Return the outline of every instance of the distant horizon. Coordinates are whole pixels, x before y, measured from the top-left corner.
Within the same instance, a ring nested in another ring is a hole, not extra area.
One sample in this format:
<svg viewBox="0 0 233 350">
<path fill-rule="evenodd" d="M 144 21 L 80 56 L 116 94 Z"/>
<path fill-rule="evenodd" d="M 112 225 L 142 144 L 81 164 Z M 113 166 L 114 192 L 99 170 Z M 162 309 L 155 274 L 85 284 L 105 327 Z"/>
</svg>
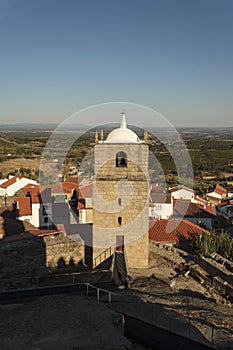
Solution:
<svg viewBox="0 0 233 350">
<path fill-rule="evenodd" d="M 32 127 L 35 126 L 44 126 L 48 125 L 53 126 L 55 127 L 60 125 L 60 123 L 56 122 L 29 122 L 25 121 L 27 122 L 18 122 L 12 123 L 6 122 L 4 123 L 0 122 L 0 129 L 1 131 L 1 127 L 8 127 L 17 128 L 18 125 L 20 129 L 24 126 Z M 181 125 L 177 126 L 174 126 L 175 128 L 180 129 L 232 129 L 233 125 L 231 126 L 190 126 Z M 118 122 L 112 123 L 108 123 L 96 125 L 91 125 L 80 123 L 76 123 L 72 124 L 72 125 L 90 129 L 95 128 L 99 126 L 105 126 L 103 125 L 109 126 L 113 125 L 112 126 L 116 125 L 116 127 L 119 123 Z M 156 128 L 156 126 L 152 125 L 146 125 L 143 127 L 147 129 L 150 128 Z M 164 129 L 168 128 L 169 127 L 163 126 L 157 126 L 157 128 Z M 129 124 L 128 126 L 130 129 L 130 126 L 134 126 L 133 124 Z M 70 127 L 67 125 L 68 126 L 63 126 L 66 128 Z"/>
<path fill-rule="evenodd" d="M 47 123 L 59 123 L 77 111 L 95 105 L 112 101 L 128 101 L 148 107 L 157 111 L 176 127 L 232 127 L 233 113 L 233 47 L 232 43 L 233 31 L 233 0 L 149 0 L 145 2 L 137 0 L 117 1 L 101 0 L 97 1 L 89 0 L 42 0 L 38 1 L 24 0 L 2 0 L 0 4 L 0 42 L 1 46 L 0 83 L 0 123 L 38 122 Z M 104 123 L 106 119 L 101 119 L 101 115 L 96 118 L 97 123 Z M 119 121 L 116 114 L 114 120 Z M 135 117 L 135 121 L 141 121 Z"/>
</svg>

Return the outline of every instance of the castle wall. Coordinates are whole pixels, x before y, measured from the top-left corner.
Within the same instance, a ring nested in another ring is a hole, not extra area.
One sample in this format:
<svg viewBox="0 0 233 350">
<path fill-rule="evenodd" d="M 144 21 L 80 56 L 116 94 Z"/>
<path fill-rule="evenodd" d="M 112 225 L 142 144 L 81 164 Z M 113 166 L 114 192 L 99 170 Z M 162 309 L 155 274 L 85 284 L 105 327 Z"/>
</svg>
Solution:
<svg viewBox="0 0 233 350">
<path fill-rule="evenodd" d="M 84 244 L 82 240 L 78 242 L 71 240 L 63 234 L 58 235 L 39 237 L 35 237 L 17 240 L 8 243 L 3 240 L 0 244 L 0 290 L 3 286 L 8 284 L 7 279 L 13 279 L 11 278 L 19 279 L 21 287 L 30 285 L 30 278 L 45 275 L 48 273 L 48 269 L 55 270 L 66 267 L 68 268 L 78 264 L 84 260 Z"/>
</svg>

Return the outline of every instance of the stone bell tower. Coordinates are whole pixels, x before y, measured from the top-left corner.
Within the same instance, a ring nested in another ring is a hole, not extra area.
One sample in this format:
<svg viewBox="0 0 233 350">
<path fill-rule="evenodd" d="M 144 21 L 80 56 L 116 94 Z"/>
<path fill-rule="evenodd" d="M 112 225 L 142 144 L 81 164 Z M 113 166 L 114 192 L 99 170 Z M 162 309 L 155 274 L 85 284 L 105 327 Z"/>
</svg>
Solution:
<svg viewBox="0 0 233 350">
<path fill-rule="evenodd" d="M 127 261 L 129 267 L 143 268 L 148 266 L 148 197 L 149 185 L 148 162 L 148 147 L 133 131 L 128 128 L 126 123 L 125 114 L 123 113 L 120 127 L 110 132 L 105 141 L 98 141 L 94 147 L 94 172 L 93 195 L 93 259 L 108 248 L 115 245 L 116 250 L 124 250 Z"/>
</svg>

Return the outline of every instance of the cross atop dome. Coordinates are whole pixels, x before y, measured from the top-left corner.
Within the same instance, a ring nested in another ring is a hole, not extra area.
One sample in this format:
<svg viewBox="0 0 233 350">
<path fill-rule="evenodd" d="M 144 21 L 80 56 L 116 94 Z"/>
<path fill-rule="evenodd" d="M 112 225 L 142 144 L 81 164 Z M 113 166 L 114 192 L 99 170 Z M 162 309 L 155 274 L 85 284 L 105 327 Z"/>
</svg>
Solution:
<svg viewBox="0 0 233 350">
<path fill-rule="evenodd" d="M 120 125 L 120 127 L 115 129 L 109 133 L 109 134 L 106 139 L 107 140 L 102 142 L 104 143 L 144 143 L 144 141 L 141 141 L 136 133 L 128 128 L 127 126 L 124 109 L 121 113 L 122 117 Z"/>
<path fill-rule="evenodd" d="M 121 115 L 122 115 L 122 119 L 120 125 L 121 128 L 127 128 L 127 126 L 125 114 L 124 110 L 122 110 Z"/>
</svg>

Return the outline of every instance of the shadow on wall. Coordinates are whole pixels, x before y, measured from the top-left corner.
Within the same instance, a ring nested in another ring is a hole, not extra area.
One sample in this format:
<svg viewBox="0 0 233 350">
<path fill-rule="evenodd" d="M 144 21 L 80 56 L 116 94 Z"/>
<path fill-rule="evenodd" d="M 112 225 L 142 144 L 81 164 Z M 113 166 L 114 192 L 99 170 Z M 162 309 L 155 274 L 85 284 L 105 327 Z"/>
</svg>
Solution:
<svg viewBox="0 0 233 350">
<path fill-rule="evenodd" d="M 41 237 L 35 237 L 27 233 L 6 237 L 0 241 L 0 275 L 1 273 L 0 289 L 14 289 L 31 287 L 37 285 L 39 276 L 46 276 L 49 272 L 46 266 L 46 249 L 44 241 Z"/>
<path fill-rule="evenodd" d="M 80 271 L 80 268 L 84 267 L 83 263 L 83 259 L 82 259 L 77 263 L 75 263 L 75 261 L 73 257 L 70 257 L 70 259 L 68 263 L 67 264 L 64 258 L 65 257 L 60 257 L 57 262 L 57 265 L 55 269 L 53 269 L 53 272 L 60 272 L 64 270 L 64 271 L 71 272 L 76 271 Z"/>
<path fill-rule="evenodd" d="M 11 288 L 15 287 L 12 284 L 17 288 L 24 288 L 37 284 L 42 277 L 50 276 L 53 274 L 59 274 L 71 272 L 81 272 L 91 268 L 92 264 L 92 229 L 91 225 L 68 225 L 67 234 L 61 233 L 52 234 L 41 237 L 37 235 L 37 230 L 25 227 L 28 223 L 14 219 L 14 212 L 12 208 L 8 208 L 2 212 L 3 225 L 6 231 L 4 239 L 0 240 L 0 274 L 5 281 L 3 284 L 8 286 L 9 280 L 15 279 L 16 282 L 11 282 Z"/>
<path fill-rule="evenodd" d="M 68 238 L 75 241 L 78 234 L 83 241 L 84 243 L 84 263 L 87 267 L 92 268 L 93 248 L 93 232 L 92 225 L 88 224 L 72 224 L 68 225 L 64 225 L 66 234 Z"/>
<path fill-rule="evenodd" d="M 14 206 L 10 206 L 6 208 L 1 212 L 2 229 L 4 233 L 4 236 L 7 237 L 24 232 L 28 229 L 27 224 L 21 221 L 16 219 L 16 215 Z"/>
</svg>

